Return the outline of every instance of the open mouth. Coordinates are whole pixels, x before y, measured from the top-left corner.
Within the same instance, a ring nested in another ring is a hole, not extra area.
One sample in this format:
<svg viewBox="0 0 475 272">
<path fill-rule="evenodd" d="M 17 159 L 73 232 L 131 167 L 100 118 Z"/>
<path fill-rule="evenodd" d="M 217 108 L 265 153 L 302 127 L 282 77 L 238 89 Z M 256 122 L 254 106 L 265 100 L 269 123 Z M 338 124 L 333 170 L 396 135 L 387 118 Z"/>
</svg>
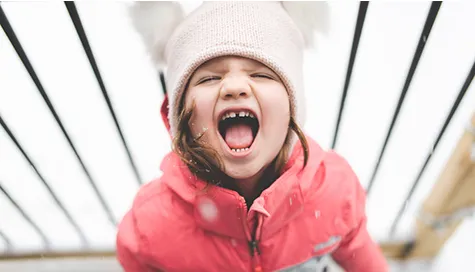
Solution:
<svg viewBox="0 0 475 272">
<path fill-rule="evenodd" d="M 247 110 L 241 110 L 237 111 L 228 111 L 223 114 L 219 122 L 218 128 L 220 134 L 230 149 L 234 152 L 243 152 L 249 150 L 256 136 L 259 129 L 259 123 L 255 115 L 251 111 Z"/>
</svg>

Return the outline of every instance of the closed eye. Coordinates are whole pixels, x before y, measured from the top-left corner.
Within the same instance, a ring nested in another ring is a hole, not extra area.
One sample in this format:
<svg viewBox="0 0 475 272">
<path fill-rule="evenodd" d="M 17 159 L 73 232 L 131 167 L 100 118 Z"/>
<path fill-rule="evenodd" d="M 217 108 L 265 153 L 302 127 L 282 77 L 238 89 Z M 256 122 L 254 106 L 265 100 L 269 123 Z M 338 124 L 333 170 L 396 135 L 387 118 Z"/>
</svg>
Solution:
<svg viewBox="0 0 475 272">
<path fill-rule="evenodd" d="M 256 78 L 263 78 L 270 79 L 274 80 L 275 79 L 271 76 L 266 74 L 262 74 L 260 73 L 258 74 L 252 74 L 251 77 Z"/>
<path fill-rule="evenodd" d="M 196 83 L 197 85 L 201 84 L 215 80 L 220 80 L 221 78 L 217 76 L 208 76 L 210 77 L 206 77 L 200 80 Z"/>
</svg>

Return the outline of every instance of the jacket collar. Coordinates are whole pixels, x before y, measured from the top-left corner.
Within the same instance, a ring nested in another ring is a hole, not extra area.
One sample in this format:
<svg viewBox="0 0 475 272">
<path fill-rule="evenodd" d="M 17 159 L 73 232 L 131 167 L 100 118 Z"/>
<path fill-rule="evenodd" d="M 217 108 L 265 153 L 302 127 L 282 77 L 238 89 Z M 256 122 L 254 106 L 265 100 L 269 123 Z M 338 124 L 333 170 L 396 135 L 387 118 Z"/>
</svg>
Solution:
<svg viewBox="0 0 475 272">
<path fill-rule="evenodd" d="M 209 185 L 205 182 L 194 177 L 186 166 L 174 152 L 169 153 L 162 162 L 161 168 L 164 174 L 162 179 L 178 196 L 191 205 L 197 225 L 204 229 L 223 235 L 240 239 L 250 239 L 244 224 L 252 225 L 256 215 L 260 213 L 263 218 L 263 226 L 266 230 L 264 236 L 272 235 L 288 222 L 300 214 L 303 210 L 306 192 L 313 180 L 325 153 L 314 141 L 307 137 L 309 148 L 309 160 L 304 169 L 304 153 L 300 141 L 296 143 L 291 156 L 285 167 L 285 172 L 255 200 L 246 215 L 247 208 L 244 199 L 237 192 L 213 185 Z"/>
</svg>

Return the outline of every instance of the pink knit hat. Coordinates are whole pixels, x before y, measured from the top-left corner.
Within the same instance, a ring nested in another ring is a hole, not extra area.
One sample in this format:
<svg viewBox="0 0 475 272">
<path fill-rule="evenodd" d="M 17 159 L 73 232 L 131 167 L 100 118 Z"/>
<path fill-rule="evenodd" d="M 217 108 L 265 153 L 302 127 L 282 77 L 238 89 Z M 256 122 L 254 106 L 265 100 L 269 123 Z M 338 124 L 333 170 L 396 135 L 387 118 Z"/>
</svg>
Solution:
<svg viewBox="0 0 475 272">
<path fill-rule="evenodd" d="M 270 68 L 280 76 L 289 94 L 292 115 L 301 127 L 305 121 L 305 103 L 303 85 L 303 54 L 305 47 L 313 45 L 315 30 L 326 31 L 327 10 L 325 2 L 221 2 L 205 2 L 186 17 L 177 2 L 140 2 L 132 7 L 132 19 L 158 69 L 166 68 L 166 83 L 168 92 L 170 133 L 176 135 L 179 111 L 179 105 L 185 86 L 193 73 L 201 64 L 211 59 L 222 56 L 239 56 L 257 60 Z"/>
</svg>

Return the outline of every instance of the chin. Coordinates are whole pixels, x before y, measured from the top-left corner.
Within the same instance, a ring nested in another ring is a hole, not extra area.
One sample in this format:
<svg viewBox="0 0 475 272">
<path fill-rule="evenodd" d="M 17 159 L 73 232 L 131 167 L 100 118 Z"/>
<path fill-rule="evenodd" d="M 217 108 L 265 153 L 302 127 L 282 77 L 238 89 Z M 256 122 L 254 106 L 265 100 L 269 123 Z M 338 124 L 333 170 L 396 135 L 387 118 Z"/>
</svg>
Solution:
<svg viewBox="0 0 475 272">
<path fill-rule="evenodd" d="M 230 164 L 226 163 L 225 165 L 226 169 L 225 173 L 230 177 L 236 180 L 244 180 L 252 178 L 256 176 L 262 172 L 263 171 L 263 167 L 258 167 L 256 163 L 252 164 L 248 163 L 241 165 Z"/>
</svg>

